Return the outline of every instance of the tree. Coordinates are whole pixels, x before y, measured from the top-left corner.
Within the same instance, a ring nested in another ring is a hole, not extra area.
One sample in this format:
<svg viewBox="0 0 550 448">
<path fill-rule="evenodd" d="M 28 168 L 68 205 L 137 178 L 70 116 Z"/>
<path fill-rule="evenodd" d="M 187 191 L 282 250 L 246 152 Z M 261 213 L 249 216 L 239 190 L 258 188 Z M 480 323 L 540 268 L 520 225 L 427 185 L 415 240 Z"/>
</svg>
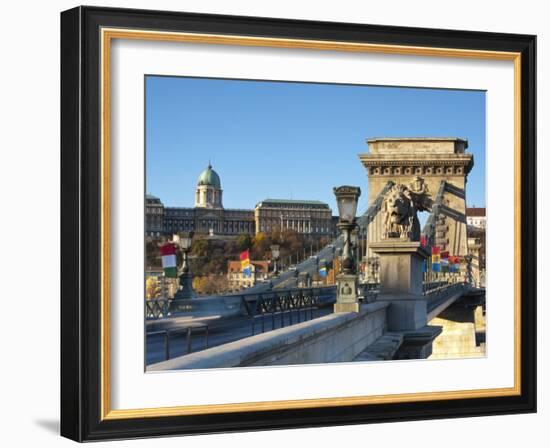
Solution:
<svg viewBox="0 0 550 448">
<path fill-rule="evenodd" d="M 237 236 L 235 243 L 236 245 L 236 249 L 240 252 L 250 248 L 252 245 L 252 241 L 250 235 L 245 233 L 242 233 Z"/>
<path fill-rule="evenodd" d="M 191 250 L 191 254 L 197 257 L 204 257 L 208 256 L 209 245 L 207 240 L 205 239 L 198 239 L 194 241 L 193 242 Z"/>
<path fill-rule="evenodd" d="M 209 295 L 213 294 L 222 293 L 228 289 L 228 284 L 226 276 L 222 274 L 212 274 L 193 278 L 193 287 L 196 292 L 201 295 Z"/>
<path fill-rule="evenodd" d="M 156 276 L 149 276 L 146 280 L 146 299 L 148 300 L 161 298 L 162 292 L 161 286 Z"/>
<path fill-rule="evenodd" d="M 192 286 L 193 284 L 193 289 L 200 295 L 207 293 L 205 292 L 207 287 L 208 279 L 206 276 L 195 276 L 193 279 Z"/>
</svg>

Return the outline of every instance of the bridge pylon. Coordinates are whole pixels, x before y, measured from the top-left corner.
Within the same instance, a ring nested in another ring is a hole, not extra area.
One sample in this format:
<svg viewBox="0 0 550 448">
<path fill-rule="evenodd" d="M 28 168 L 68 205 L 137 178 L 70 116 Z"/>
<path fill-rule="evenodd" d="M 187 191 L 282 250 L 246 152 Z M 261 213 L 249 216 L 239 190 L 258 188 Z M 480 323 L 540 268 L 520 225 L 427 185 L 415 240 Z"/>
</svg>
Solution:
<svg viewBox="0 0 550 448">
<path fill-rule="evenodd" d="M 428 210 L 433 212 L 431 207 L 438 199 L 437 220 L 433 230 L 435 243 L 444 251 L 456 256 L 464 256 L 468 254 L 468 242 L 466 230 L 466 204 L 465 187 L 468 174 L 474 165 L 473 155 L 466 153 L 468 142 L 463 138 L 373 138 L 367 140 L 369 153 L 359 154 L 360 159 L 367 172 L 369 184 L 368 193 L 369 205 L 374 203 L 388 182 L 410 186 L 413 190 L 421 188 L 428 198 L 427 205 Z M 367 257 L 375 256 L 370 245 L 380 243 L 383 239 L 383 213 L 378 213 L 367 228 Z"/>
</svg>

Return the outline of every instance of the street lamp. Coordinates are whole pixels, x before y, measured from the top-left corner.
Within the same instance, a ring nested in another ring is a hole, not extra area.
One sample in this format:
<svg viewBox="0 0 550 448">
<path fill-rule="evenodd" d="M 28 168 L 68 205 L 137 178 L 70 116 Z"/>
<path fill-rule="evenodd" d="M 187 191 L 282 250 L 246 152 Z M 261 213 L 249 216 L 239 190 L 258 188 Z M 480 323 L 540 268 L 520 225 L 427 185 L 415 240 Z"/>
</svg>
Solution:
<svg viewBox="0 0 550 448">
<path fill-rule="evenodd" d="M 273 276 L 275 276 L 278 274 L 277 269 L 277 260 L 279 259 L 280 253 L 279 248 L 280 250 L 280 246 L 276 244 L 270 245 L 271 253 L 274 265 L 273 270 Z"/>
<path fill-rule="evenodd" d="M 337 227 L 343 234 L 344 238 L 340 272 L 337 278 L 337 292 L 336 303 L 334 306 L 334 312 L 340 312 L 359 311 L 357 288 L 357 277 L 356 268 L 351 249 L 352 244 L 351 237 L 352 232 L 356 227 L 356 214 L 358 201 L 361 191 L 359 187 L 349 186 L 340 186 L 333 189 L 337 202 L 339 213 L 339 219 Z"/>
<path fill-rule="evenodd" d="M 189 232 L 182 232 L 173 235 L 172 241 L 181 249 L 183 256 L 182 264 L 179 270 L 179 279 L 180 287 L 175 296 L 175 300 L 186 299 L 190 299 L 197 296 L 192 287 L 192 282 L 193 278 L 189 268 L 188 254 L 192 246 L 192 241 L 194 234 L 193 230 Z"/>
<path fill-rule="evenodd" d="M 344 244 L 342 258 L 342 273 L 347 274 L 355 274 L 353 258 L 351 252 L 351 232 L 356 228 L 356 221 L 355 217 L 357 208 L 358 199 L 361 193 L 360 188 L 351 186 L 340 186 L 333 189 L 337 202 L 339 213 L 339 220 L 337 226 L 344 235 Z"/>
</svg>

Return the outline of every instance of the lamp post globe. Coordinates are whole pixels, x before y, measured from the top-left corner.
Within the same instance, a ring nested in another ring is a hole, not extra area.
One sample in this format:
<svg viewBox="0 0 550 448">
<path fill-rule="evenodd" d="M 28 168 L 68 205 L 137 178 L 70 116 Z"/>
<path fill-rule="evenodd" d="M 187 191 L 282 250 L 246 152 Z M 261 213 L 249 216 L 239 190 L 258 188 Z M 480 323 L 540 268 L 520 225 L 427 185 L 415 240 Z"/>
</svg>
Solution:
<svg viewBox="0 0 550 448">
<path fill-rule="evenodd" d="M 278 244 L 274 244 L 270 246 L 271 252 L 272 257 L 274 265 L 273 268 L 273 276 L 274 276 L 278 275 L 277 264 L 277 260 L 279 259 L 280 253 L 280 247 Z"/>
</svg>

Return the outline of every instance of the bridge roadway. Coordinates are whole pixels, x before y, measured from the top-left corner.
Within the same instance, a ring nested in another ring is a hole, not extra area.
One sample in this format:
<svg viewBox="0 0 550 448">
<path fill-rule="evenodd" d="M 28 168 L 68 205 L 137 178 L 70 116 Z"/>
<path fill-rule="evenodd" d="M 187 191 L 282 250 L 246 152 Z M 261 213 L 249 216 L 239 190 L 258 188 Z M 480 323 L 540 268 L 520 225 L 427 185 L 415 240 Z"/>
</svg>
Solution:
<svg viewBox="0 0 550 448">
<path fill-rule="evenodd" d="M 271 289 L 291 288 L 297 286 L 297 276 L 301 273 L 308 273 L 312 275 L 316 273 L 319 267 L 318 262 L 323 259 L 328 263 L 332 262 L 335 255 L 336 250 L 343 247 L 343 237 L 338 237 L 330 244 L 329 244 L 313 255 L 315 258 L 310 257 L 300 263 L 297 264 L 295 270 L 287 270 L 280 273 L 277 278 L 273 278 L 268 282 L 260 283 L 246 290 L 247 293 L 255 293 L 267 291 Z M 235 293 L 237 296 L 239 293 Z"/>
<path fill-rule="evenodd" d="M 203 324 L 208 325 L 208 347 L 213 347 L 242 339 L 252 335 L 252 326 L 251 319 L 247 316 L 233 316 L 222 318 L 212 318 L 204 317 L 198 318 L 182 317 L 154 320 L 147 320 L 146 325 L 146 333 L 156 333 L 151 335 L 146 335 L 146 365 L 166 360 L 165 341 L 164 335 L 155 332 L 169 330 L 179 330 L 184 329 L 190 325 Z M 258 316 L 254 319 L 254 334 L 262 333 L 262 319 L 264 332 L 288 326 L 292 323 L 298 323 L 298 313 L 300 313 L 299 320 L 303 321 L 324 316 L 332 313 L 332 306 L 319 308 L 309 308 L 292 311 L 292 322 L 288 311 L 275 313 L 273 317 L 269 314 Z M 187 354 L 187 332 L 179 332 L 170 337 L 170 358 Z M 191 352 L 203 350 L 206 346 L 206 332 L 204 327 L 194 329 L 191 338 Z"/>
</svg>

